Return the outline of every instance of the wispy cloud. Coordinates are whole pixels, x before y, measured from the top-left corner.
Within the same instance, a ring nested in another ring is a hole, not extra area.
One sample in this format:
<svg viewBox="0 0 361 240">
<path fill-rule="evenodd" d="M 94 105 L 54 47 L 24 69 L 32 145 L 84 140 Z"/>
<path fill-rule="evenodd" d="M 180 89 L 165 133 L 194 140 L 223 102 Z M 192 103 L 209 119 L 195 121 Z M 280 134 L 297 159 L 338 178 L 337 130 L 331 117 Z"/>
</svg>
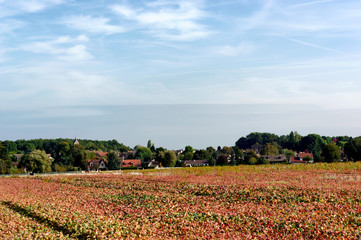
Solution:
<svg viewBox="0 0 361 240">
<path fill-rule="evenodd" d="M 224 46 L 221 46 L 215 49 L 215 53 L 226 56 L 230 56 L 247 55 L 251 53 L 255 50 L 256 46 L 255 48 L 254 44 L 250 43 L 242 42 L 244 43 L 241 43 L 236 46 L 232 46 L 228 45 Z"/>
<path fill-rule="evenodd" d="M 31 42 L 20 47 L 21 50 L 23 50 L 35 53 L 50 54 L 55 55 L 59 57 L 59 59 L 66 60 L 78 61 L 87 60 L 91 59 L 93 56 L 86 50 L 86 46 L 82 44 L 76 44 L 82 42 L 87 42 L 88 38 L 84 35 L 80 35 L 74 39 L 68 36 L 62 36 L 50 41 L 43 41 Z M 73 44 L 76 43 L 75 45 L 69 46 L 69 44 Z"/>
<path fill-rule="evenodd" d="M 23 13 L 32 13 L 42 11 L 50 7 L 61 4 L 66 2 L 66 0 L 4 0 L 0 2 L 0 17 L 12 16 Z"/>
<path fill-rule="evenodd" d="M 2 20 L 0 23 L 0 38 L 1 36 L 1 35 L 10 33 L 17 29 L 18 29 L 24 26 L 25 24 L 24 22 L 17 20 Z"/>
<path fill-rule="evenodd" d="M 147 8 L 134 8 L 127 5 L 114 5 L 110 8 L 121 17 L 124 19 L 135 22 L 134 28 L 146 30 L 158 37 L 164 39 L 179 41 L 186 41 L 199 39 L 207 37 L 212 33 L 206 28 L 208 27 L 198 22 L 208 16 L 201 8 L 201 5 L 199 1 L 165 1 L 160 0 L 147 3 Z"/>
<path fill-rule="evenodd" d="M 122 33 L 126 31 L 124 27 L 115 25 L 109 24 L 110 18 L 94 17 L 81 15 L 79 16 L 69 16 L 63 19 L 61 22 L 71 28 L 91 33 L 97 33 L 110 35 L 111 34 Z"/>
<path fill-rule="evenodd" d="M 291 38 L 289 38 L 289 40 L 297 43 L 303 45 L 308 46 L 314 48 L 316 48 L 332 52 L 342 54 L 346 54 L 343 52 L 335 49 L 329 48 L 315 44 L 300 40 Z"/>
<path fill-rule="evenodd" d="M 328 3 L 328 2 L 332 2 L 335 0 L 319 0 L 321 1 L 316 1 L 308 2 L 300 4 L 297 4 L 290 7 L 292 9 L 296 8 L 305 7 L 317 4 Z"/>
<path fill-rule="evenodd" d="M 273 9 L 275 5 L 275 1 L 273 0 L 266 0 L 261 2 L 263 2 L 263 3 L 262 7 L 258 10 L 254 12 L 251 16 L 244 18 L 239 19 L 239 28 L 243 30 L 242 31 L 251 29 L 262 26 L 265 24 L 272 13 L 272 9 Z"/>
<path fill-rule="evenodd" d="M 17 2 L 17 6 L 24 11 L 29 12 L 36 12 L 41 11 L 50 6 L 55 5 L 61 4 L 65 2 L 64 0 L 19 0 L 14 2 Z"/>
</svg>

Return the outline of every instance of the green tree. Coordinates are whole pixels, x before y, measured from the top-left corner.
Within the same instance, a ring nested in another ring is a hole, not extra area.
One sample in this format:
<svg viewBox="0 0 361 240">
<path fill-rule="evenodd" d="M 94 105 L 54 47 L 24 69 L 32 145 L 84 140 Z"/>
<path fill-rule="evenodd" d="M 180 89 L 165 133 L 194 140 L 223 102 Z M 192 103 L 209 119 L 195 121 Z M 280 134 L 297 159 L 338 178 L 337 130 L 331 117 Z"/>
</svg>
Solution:
<svg viewBox="0 0 361 240">
<path fill-rule="evenodd" d="M 284 149 L 283 148 L 282 153 L 286 155 L 287 160 L 291 159 L 290 158 L 290 157 L 294 157 L 296 155 L 294 151 L 288 149 Z"/>
<path fill-rule="evenodd" d="M 266 143 L 266 145 L 264 145 L 260 151 L 260 154 L 263 155 L 275 155 L 279 154 L 279 152 L 277 148 L 272 144 L 270 143 Z"/>
<path fill-rule="evenodd" d="M 219 156 L 216 163 L 218 165 L 227 165 L 228 163 L 228 157 L 224 154 L 223 154 L 219 155 Z"/>
<path fill-rule="evenodd" d="M 325 145 L 324 145 L 322 149 L 321 158 L 322 161 L 329 162 L 329 163 L 338 161 L 341 159 L 341 155 L 340 150 L 336 145 L 335 143 L 330 143 Z"/>
<path fill-rule="evenodd" d="M 319 135 L 315 134 L 309 134 L 301 139 L 300 146 L 301 150 L 303 150 L 303 151 L 307 149 L 311 152 L 313 153 L 315 162 L 316 161 L 320 161 L 320 156 L 322 149 L 322 148 L 325 143 L 323 139 Z"/>
<path fill-rule="evenodd" d="M 90 158 L 90 152 L 86 151 L 82 145 L 78 144 L 73 146 L 73 150 L 72 157 L 74 164 L 74 166 L 79 167 L 84 170 L 86 170 L 87 169 L 88 161 Z"/>
<path fill-rule="evenodd" d="M 8 153 L 8 151 L 6 147 L 2 145 L 1 141 L 0 144 L 0 174 L 6 174 L 10 173 L 11 164 L 11 159 Z"/>
<path fill-rule="evenodd" d="M 360 161 L 361 159 L 361 136 L 352 139 L 348 141 L 345 145 L 344 151 L 347 156 L 349 160 L 354 161 Z"/>
<path fill-rule="evenodd" d="M 233 149 L 232 153 L 232 157 L 233 157 L 236 163 L 237 164 L 241 164 L 243 161 L 243 152 L 236 146 L 235 146 L 231 149 Z"/>
<path fill-rule="evenodd" d="M 28 172 L 41 173 L 51 172 L 51 168 L 52 160 L 46 153 L 45 151 L 41 150 L 34 150 L 29 154 L 24 156 L 20 162 L 20 165 L 25 167 Z"/>
<path fill-rule="evenodd" d="M 162 163 L 163 166 L 166 167 L 174 167 L 176 164 L 176 155 L 174 151 L 167 151 L 169 150 L 165 151 L 164 156 L 164 161 Z"/>
<path fill-rule="evenodd" d="M 247 164 L 253 165 L 257 163 L 259 158 L 259 156 L 252 150 L 250 151 L 249 151 L 245 154 L 244 159 L 244 163 Z"/>
<path fill-rule="evenodd" d="M 121 167 L 121 160 L 114 151 L 110 151 L 107 155 L 108 169 L 111 170 L 119 170 Z"/>
<path fill-rule="evenodd" d="M 136 157 L 140 158 L 143 165 L 145 162 L 149 162 L 152 158 L 152 152 L 149 148 L 141 146 L 137 146 L 136 149 Z"/>
<path fill-rule="evenodd" d="M 222 153 L 228 156 L 232 154 L 232 150 L 234 150 L 230 147 L 225 146 L 221 149 L 221 153 Z"/>
<path fill-rule="evenodd" d="M 148 140 L 147 144 L 147 148 L 148 148 L 153 152 L 157 151 L 156 150 L 155 146 L 154 145 L 151 141 L 152 140 Z"/>
<path fill-rule="evenodd" d="M 206 150 L 200 149 L 202 150 L 196 150 L 193 156 L 193 159 L 198 160 L 205 160 L 205 159 L 209 160 L 211 156 L 210 156 L 208 151 Z"/>
<path fill-rule="evenodd" d="M 186 146 L 181 158 L 184 160 L 192 160 L 194 155 L 194 149 L 190 146 Z"/>
</svg>

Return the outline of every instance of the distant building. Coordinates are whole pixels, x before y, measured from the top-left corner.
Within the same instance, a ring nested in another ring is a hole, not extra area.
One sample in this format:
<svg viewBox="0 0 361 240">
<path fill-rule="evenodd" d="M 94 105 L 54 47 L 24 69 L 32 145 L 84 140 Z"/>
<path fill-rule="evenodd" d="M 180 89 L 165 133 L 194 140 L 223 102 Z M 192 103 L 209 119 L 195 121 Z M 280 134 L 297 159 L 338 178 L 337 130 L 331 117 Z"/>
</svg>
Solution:
<svg viewBox="0 0 361 240">
<path fill-rule="evenodd" d="M 122 165 L 123 168 L 131 167 L 135 167 L 140 168 L 142 167 L 141 163 L 141 159 L 124 159 Z"/>
<path fill-rule="evenodd" d="M 160 164 L 159 162 L 153 159 L 154 160 L 152 160 L 148 163 L 148 167 L 151 168 L 159 168 Z"/>
<path fill-rule="evenodd" d="M 295 164 L 309 163 L 313 163 L 313 161 L 314 157 L 312 153 L 309 153 L 307 150 L 306 152 L 302 152 L 298 153 L 295 157 L 290 157 L 290 163 Z"/>
<path fill-rule="evenodd" d="M 76 137 L 75 138 L 73 142 L 73 145 L 79 145 L 80 144 Z"/>
<path fill-rule="evenodd" d="M 255 151 L 256 154 L 259 154 L 261 149 L 262 149 L 263 145 L 262 145 L 258 143 L 254 144 L 251 146 L 251 148 L 254 152 Z"/>
<path fill-rule="evenodd" d="M 285 154 L 281 154 L 277 155 L 261 155 L 261 158 L 268 160 L 271 163 L 287 163 L 287 158 Z"/>
<path fill-rule="evenodd" d="M 209 161 L 207 160 L 185 160 L 184 163 L 185 166 L 188 167 L 203 166 L 209 166 Z"/>
<path fill-rule="evenodd" d="M 95 171 L 104 170 L 108 169 L 106 167 L 106 160 L 102 159 L 93 159 L 88 161 L 88 165 L 87 170 L 90 171 Z"/>
</svg>

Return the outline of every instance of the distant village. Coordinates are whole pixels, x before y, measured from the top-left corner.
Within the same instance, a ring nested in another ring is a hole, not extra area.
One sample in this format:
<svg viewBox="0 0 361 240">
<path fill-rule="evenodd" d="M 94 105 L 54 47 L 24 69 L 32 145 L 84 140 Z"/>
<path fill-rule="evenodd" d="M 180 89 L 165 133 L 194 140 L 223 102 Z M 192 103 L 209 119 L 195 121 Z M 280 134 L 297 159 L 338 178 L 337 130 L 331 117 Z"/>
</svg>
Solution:
<svg viewBox="0 0 361 240">
<path fill-rule="evenodd" d="M 214 148 L 210 146 L 205 149 L 194 149 L 190 146 L 177 150 L 168 150 L 162 147 L 156 148 L 150 139 L 146 146 L 137 145 L 133 148 L 128 147 L 114 140 L 106 141 L 72 139 L 45 139 L 6 141 L 0 142 L 0 174 L 7 174 L 36 173 L 53 172 L 82 171 L 100 171 L 126 169 L 136 169 L 178 167 L 195 167 L 225 165 L 236 165 L 245 164 L 249 165 L 266 164 L 311 164 L 317 162 L 334 162 L 357 161 L 361 160 L 361 139 L 346 136 L 330 137 L 320 136 L 316 134 L 310 134 L 306 136 L 301 136 L 296 131 L 284 136 L 279 136 L 269 133 L 259 133 L 255 132 L 241 138 L 231 147 L 226 146 Z"/>
</svg>

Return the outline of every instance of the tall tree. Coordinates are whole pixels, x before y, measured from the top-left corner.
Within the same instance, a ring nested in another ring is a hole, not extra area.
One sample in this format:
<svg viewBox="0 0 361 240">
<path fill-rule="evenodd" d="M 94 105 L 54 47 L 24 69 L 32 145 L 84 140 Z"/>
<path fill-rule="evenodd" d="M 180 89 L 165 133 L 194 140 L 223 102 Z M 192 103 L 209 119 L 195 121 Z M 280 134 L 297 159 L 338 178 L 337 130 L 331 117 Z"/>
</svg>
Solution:
<svg viewBox="0 0 361 240">
<path fill-rule="evenodd" d="M 320 156 L 322 149 L 322 148 L 325 143 L 323 139 L 319 135 L 315 134 L 309 134 L 301 139 L 300 146 L 301 150 L 303 151 L 308 150 L 313 153 L 315 161 L 320 161 Z"/>
<path fill-rule="evenodd" d="M 174 167 L 176 164 L 176 155 L 174 151 L 167 151 L 169 150 L 165 151 L 164 156 L 164 161 L 162 163 L 163 166 L 166 167 Z"/>
<path fill-rule="evenodd" d="M 321 156 L 321 160 L 325 162 L 329 162 L 329 163 L 338 161 L 341 159 L 341 155 L 339 147 L 334 143 L 330 143 L 323 146 Z"/>
<path fill-rule="evenodd" d="M 87 169 L 88 161 L 90 158 L 90 153 L 86 151 L 82 145 L 78 144 L 73 146 L 73 151 L 72 156 L 74 164 L 74 166 L 79 167 L 84 170 L 86 170 Z"/>
<path fill-rule="evenodd" d="M 136 157 L 140 158 L 143 165 L 146 162 L 150 161 L 152 158 L 152 152 L 149 148 L 141 146 L 137 146 L 136 151 Z"/>
<path fill-rule="evenodd" d="M 184 160 L 192 160 L 194 155 L 194 149 L 190 146 L 186 146 L 181 158 Z"/>
<path fill-rule="evenodd" d="M 0 174 L 5 174 L 10 173 L 11 164 L 11 160 L 9 156 L 8 151 L 6 147 L 2 145 L 1 141 L 0 144 Z"/>
<path fill-rule="evenodd" d="M 218 165 L 227 165 L 228 163 L 228 157 L 224 154 L 223 154 L 219 155 L 219 156 L 216 163 Z"/>
<path fill-rule="evenodd" d="M 119 170 L 121 167 L 121 160 L 114 151 L 110 151 L 107 155 L 108 169 L 111 170 Z"/>
<path fill-rule="evenodd" d="M 361 136 L 352 139 L 345 144 L 345 146 L 344 150 L 349 160 L 354 161 L 360 161 L 361 159 Z"/>
</svg>

